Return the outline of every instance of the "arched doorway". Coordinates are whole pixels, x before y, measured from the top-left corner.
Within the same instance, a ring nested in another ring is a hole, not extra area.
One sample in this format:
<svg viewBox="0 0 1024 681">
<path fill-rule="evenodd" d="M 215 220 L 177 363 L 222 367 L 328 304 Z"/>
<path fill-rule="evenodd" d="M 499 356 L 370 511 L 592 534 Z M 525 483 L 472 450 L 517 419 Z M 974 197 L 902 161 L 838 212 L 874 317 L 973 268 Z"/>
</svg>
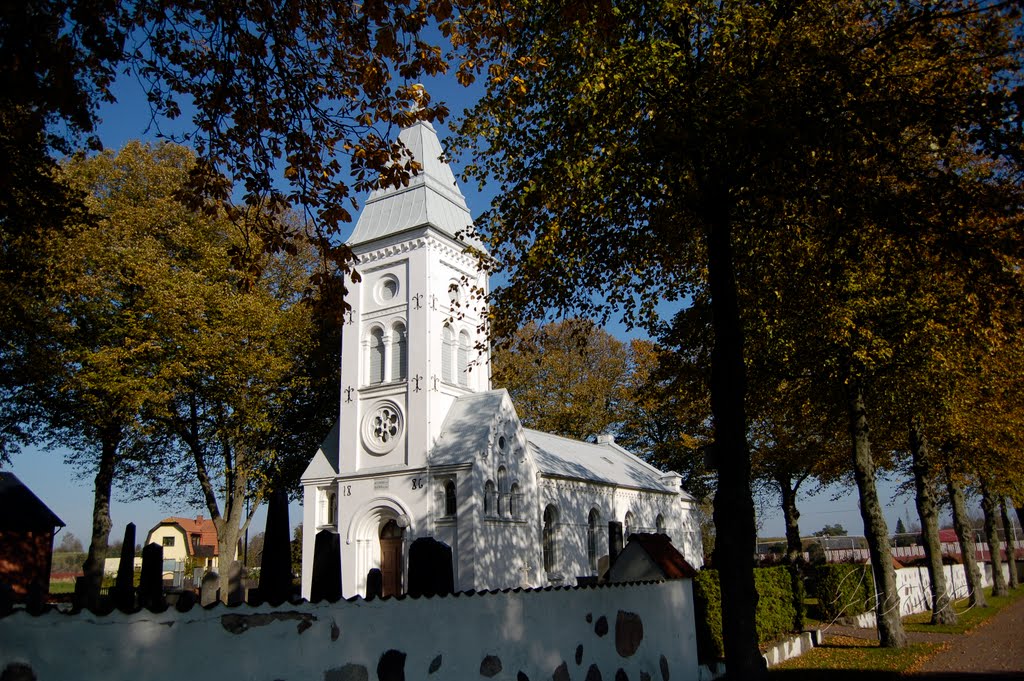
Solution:
<svg viewBox="0 0 1024 681">
<path fill-rule="evenodd" d="M 380 565 L 382 581 L 382 596 L 396 596 L 402 594 L 402 550 L 404 530 L 400 527 L 396 519 L 392 518 L 382 525 L 379 533 L 380 553 Z"/>
</svg>

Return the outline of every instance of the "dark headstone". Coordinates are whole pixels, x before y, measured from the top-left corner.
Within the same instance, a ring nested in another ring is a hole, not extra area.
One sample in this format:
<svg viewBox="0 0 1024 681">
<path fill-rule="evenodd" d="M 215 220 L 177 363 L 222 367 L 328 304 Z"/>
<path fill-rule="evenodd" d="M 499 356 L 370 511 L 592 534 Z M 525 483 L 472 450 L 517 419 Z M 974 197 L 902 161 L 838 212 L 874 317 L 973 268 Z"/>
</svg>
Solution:
<svg viewBox="0 0 1024 681">
<path fill-rule="evenodd" d="M 380 569 L 376 568 L 373 568 L 367 572 L 367 580 L 366 599 L 382 597 L 383 586 L 382 573 Z"/>
<path fill-rule="evenodd" d="M 190 590 L 184 590 L 179 593 L 175 603 L 174 604 L 175 609 L 180 612 L 188 612 L 197 604 L 197 597 L 194 591 Z"/>
<path fill-rule="evenodd" d="M 201 584 L 200 603 L 203 607 L 209 606 L 217 602 L 219 598 L 218 589 L 219 591 L 219 576 L 217 573 L 209 572 L 203 576 Z"/>
<path fill-rule="evenodd" d="M 19 662 L 12 662 L 6 666 L 0 674 L 0 681 L 36 681 L 37 678 L 32 667 L 27 664 Z"/>
<path fill-rule="evenodd" d="M 9 584 L 0 582 L 0 617 L 5 617 L 13 611 L 14 599 L 13 589 Z"/>
<path fill-rule="evenodd" d="M 608 526 L 609 554 L 609 566 L 613 565 L 618 556 L 621 552 L 623 548 L 623 527 L 621 522 L 615 521 L 609 521 Z"/>
<path fill-rule="evenodd" d="M 622 657 L 629 657 L 633 655 L 643 640 L 643 625 L 642 620 L 638 614 L 630 612 L 619 610 L 617 614 L 615 628 L 615 643 L 618 654 Z"/>
<path fill-rule="evenodd" d="M 409 550 L 409 559 L 408 576 L 409 584 L 408 593 L 414 597 L 451 594 L 454 590 L 454 573 L 451 547 L 430 537 L 421 537 L 412 543 Z"/>
<path fill-rule="evenodd" d="M 335 601 L 341 599 L 341 571 L 340 540 L 339 535 L 329 530 L 322 530 L 316 534 L 314 548 L 310 600 L 315 603 L 322 600 Z"/>
<path fill-rule="evenodd" d="M 605 636 L 608 632 L 608 625 L 607 618 L 603 615 L 599 617 L 595 624 L 594 630 L 596 635 L 600 637 Z"/>
<path fill-rule="evenodd" d="M 245 572 L 241 561 L 234 560 L 230 564 L 228 570 L 228 586 L 227 605 L 236 605 L 244 602 L 244 582 Z"/>
<path fill-rule="evenodd" d="M 163 581 L 162 577 L 163 557 L 163 547 L 155 543 L 150 543 L 142 549 L 142 566 L 139 590 L 139 603 L 140 607 L 156 612 L 163 611 L 166 607 L 163 594 Z"/>
<path fill-rule="evenodd" d="M 136 527 L 134 523 L 128 523 L 125 529 L 113 595 L 114 607 L 123 612 L 129 612 L 135 610 L 134 567 L 134 552 L 136 532 Z"/>
<path fill-rule="evenodd" d="M 406 657 L 405 653 L 397 650 L 391 649 L 382 654 L 377 667 L 378 681 L 405 681 L 404 668 Z"/>
<path fill-rule="evenodd" d="M 269 499 L 259 582 L 259 589 L 262 600 L 274 606 L 280 605 L 289 599 L 292 589 L 291 556 L 291 546 L 289 532 L 288 501 L 287 494 L 283 490 L 273 492 Z"/>
<path fill-rule="evenodd" d="M 488 678 L 494 677 L 502 671 L 502 664 L 499 657 L 492 655 L 485 656 L 481 662 L 479 672 L 481 676 Z"/>
</svg>

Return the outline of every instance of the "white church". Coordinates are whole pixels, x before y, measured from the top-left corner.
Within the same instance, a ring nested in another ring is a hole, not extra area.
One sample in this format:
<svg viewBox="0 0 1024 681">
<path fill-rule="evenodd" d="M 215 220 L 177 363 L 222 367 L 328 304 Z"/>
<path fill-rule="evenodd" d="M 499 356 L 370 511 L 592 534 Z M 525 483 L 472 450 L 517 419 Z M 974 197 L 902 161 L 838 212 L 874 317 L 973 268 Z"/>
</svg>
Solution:
<svg viewBox="0 0 1024 681">
<path fill-rule="evenodd" d="M 431 537 L 451 547 L 456 591 L 576 584 L 579 578 L 595 576 L 608 565 L 610 520 L 622 523 L 624 538 L 637 531 L 667 534 L 693 567 L 703 563 L 694 499 L 682 490 L 679 474 L 660 471 L 616 445 L 612 436 L 598 435 L 596 445 L 524 428 L 506 390 L 491 390 L 487 331 L 485 302 L 489 279 L 467 247 L 484 248 L 469 235 L 472 218 L 432 125 L 422 121 L 402 131 L 399 137 L 423 168 L 406 186 L 373 191 L 349 240 L 362 279 L 350 287 L 351 314 L 342 333 L 340 418 L 301 478 L 304 490 L 302 596 L 310 597 L 315 537 L 323 529 L 340 535 L 343 596 L 366 595 L 369 570 L 380 569 L 384 596 L 405 593 L 408 576 L 408 548 L 419 537 Z"/>
</svg>

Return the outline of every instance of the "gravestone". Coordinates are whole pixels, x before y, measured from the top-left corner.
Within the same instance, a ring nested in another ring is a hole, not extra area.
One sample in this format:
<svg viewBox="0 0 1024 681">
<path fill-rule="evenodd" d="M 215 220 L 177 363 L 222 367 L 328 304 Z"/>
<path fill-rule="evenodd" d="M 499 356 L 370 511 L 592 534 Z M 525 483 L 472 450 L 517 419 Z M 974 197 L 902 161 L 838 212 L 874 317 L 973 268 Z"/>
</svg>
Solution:
<svg viewBox="0 0 1024 681">
<path fill-rule="evenodd" d="M 340 539 L 339 535 L 329 530 L 322 530 L 316 534 L 312 572 L 310 600 L 315 603 L 321 600 L 336 601 L 341 598 L 341 572 Z"/>
<path fill-rule="evenodd" d="M 125 528 L 118 569 L 113 596 L 114 607 L 123 612 L 129 612 L 135 610 L 134 567 L 134 551 L 136 531 L 135 523 L 128 523 Z"/>
<path fill-rule="evenodd" d="M 163 580 L 162 576 L 163 558 L 163 547 L 155 543 L 151 543 L 143 548 L 142 563 L 139 591 L 139 606 L 157 613 L 166 609 L 166 605 L 163 594 Z"/>
<path fill-rule="evenodd" d="M 373 568 L 368 571 L 367 580 L 366 599 L 382 597 L 383 589 L 383 577 L 380 568 Z"/>
<path fill-rule="evenodd" d="M 422 537 L 414 541 L 410 546 L 409 557 L 408 580 L 409 584 L 408 593 L 413 596 L 451 594 L 454 590 L 454 574 L 451 547 L 431 537 Z"/>
<path fill-rule="evenodd" d="M 287 495 L 283 490 L 273 492 L 269 499 L 259 582 L 259 592 L 261 599 L 274 606 L 279 605 L 288 600 L 292 593 L 291 548 L 289 533 L 288 502 Z"/>
<path fill-rule="evenodd" d="M 623 527 L 621 522 L 611 520 L 608 524 L 609 552 L 609 565 L 614 565 L 615 561 L 623 548 Z"/>
<path fill-rule="evenodd" d="M 244 601 L 244 588 L 243 581 L 245 574 L 244 569 L 240 561 L 235 560 L 230 563 L 228 570 L 228 596 L 226 601 L 228 605 L 236 605 Z"/>
<path fill-rule="evenodd" d="M 204 607 L 214 604 L 218 601 L 219 575 L 213 572 L 208 572 L 202 578 L 201 583 L 200 604 Z"/>
</svg>

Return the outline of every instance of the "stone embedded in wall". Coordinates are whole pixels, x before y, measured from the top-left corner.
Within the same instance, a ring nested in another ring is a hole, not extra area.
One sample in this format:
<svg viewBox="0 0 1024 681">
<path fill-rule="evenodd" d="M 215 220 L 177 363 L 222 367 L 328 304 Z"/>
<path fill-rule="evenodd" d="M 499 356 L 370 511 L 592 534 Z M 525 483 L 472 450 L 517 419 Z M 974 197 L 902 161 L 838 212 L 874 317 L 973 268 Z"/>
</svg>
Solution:
<svg viewBox="0 0 1024 681">
<path fill-rule="evenodd" d="M 521 671 L 519 671 L 516 676 L 517 681 L 530 681 L 528 675 Z"/>
<path fill-rule="evenodd" d="M 620 610 L 617 614 L 616 623 L 615 639 L 616 651 L 622 657 L 630 657 L 636 652 L 643 639 L 643 625 L 640 616 L 635 613 Z"/>
<path fill-rule="evenodd" d="M 624 669 L 620 668 L 616 671 L 615 677 L 615 681 L 629 681 L 628 676 Z"/>
<path fill-rule="evenodd" d="M 584 681 L 602 681 L 602 676 L 600 671 L 596 664 L 592 664 L 589 668 L 586 676 Z"/>
<path fill-rule="evenodd" d="M 593 622 L 593 618 L 592 613 L 587 613 L 585 617 L 585 620 L 588 624 Z"/>
<path fill-rule="evenodd" d="M 568 671 L 567 663 L 564 660 L 555 670 L 552 675 L 552 681 L 572 681 Z"/>
<path fill-rule="evenodd" d="M 608 632 L 608 624 L 606 616 L 600 616 L 595 624 L 594 630 L 596 635 L 600 637 L 605 636 Z"/>
<path fill-rule="evenodd" d="M 502 664 L 499 657 L 492 655 L 487 655 L 481 662 L 479 671 L 480 675 L 489 678 L 493 677 L 502 671 Z"/>
<path fill-rule="evenodd" d="M 641 671 L 640 676 L 640 681 L 652 681 L 650 674 L 645 671 Z"/>
<path fill-rule="evenodd" d="M 347 664 L 342 667 L 324 670 L 323 681 L 369 681 L 369 675 L 366 666 L 355 664 Z"/>
<path fill-rule="evenodd" d="M 337 623 L 332 620 L 330 632 L 331 640 L 336 642 L 340 636 L 340 629 L 337 624 Z"/>
<path fill-rule="evenodd" d="M 298 620 L 297 628 L 299 635 L 309 628 L 317 618 L 310 613 L 303 613 L 294 611 L 282 612 L 257 613 L 248 615 L 233 613 L 221 615 L 221 625 L 227 631 L 234 634 L 240 634 L 254 627 L 266 626 L 276 621 Z"/>
<path fill-rule="evenodd" d="M 428 674 L 433 674 L 439 670 L 442 664 L 442 655 L 438 654 L 431 662 L 428 669 Z"/>
<path fill-rule="evenodd" d="M 31 666 L 23 663 L 15 662 L 7 665 L 0 675 L 0 681 L 36 681 L 36 676 Z"/>
<path fill-rule="evenodd" d="M 577 666 L 581 665 L 583 656 L 583 645 L 577 645 L 575 653 L 575 661 Z"/>
<path fill-rule="evenodd" d="M 665 656 L 661 654 L 659 662 L 660 669 L 663 681 L 670 681 L 670 675 L 668 662 Z"/>
<path fill-rule="evenodd" d="M 393 649 L 391 649 L 382 654 L 377 665 L 377 671 L 378 681 L 405 681 L 404 668 L 406 657 L 406 653 Z"/>
</svg>

